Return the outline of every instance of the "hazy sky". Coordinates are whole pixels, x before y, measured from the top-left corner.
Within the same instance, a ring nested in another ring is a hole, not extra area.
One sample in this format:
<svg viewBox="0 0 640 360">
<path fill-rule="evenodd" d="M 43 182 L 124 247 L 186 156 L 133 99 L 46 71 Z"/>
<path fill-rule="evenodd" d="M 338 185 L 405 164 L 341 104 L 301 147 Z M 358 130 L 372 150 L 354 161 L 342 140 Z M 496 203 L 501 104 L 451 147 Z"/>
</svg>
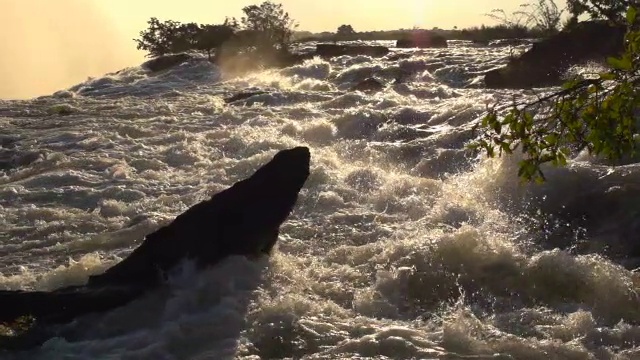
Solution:
<svg viewBox="0 0 640 360">
<path fill-rule="evenodd" d="M 350 24 L 357 30 L 409 28 L 416 26 L 450 28 L 454 26 L 462 27 L 492 23 L 483 14 L 495 8 L 514 9 L 526 0 L 326 0 L 322 1 L 306 0 L 275 0 L 283 5 L 290 15 L 300 23 L 300 29 L 313 31 L 334 30 L 341 24 Z M 124 29 L 135 33 L 140 26 L 144 27 L 145 22 L 149 17 L 168 18 L 184 21 L 206 22 L 221 22 L 226 15 L 239 17 L 243 6 L 259 3 L 259 0 L 182 0 L 178 1 L 138 0 L 91 0 L 100 5 L 105 11 L 115 18 Z M 564 0 L 557 3 L 564 5 Z"/>
<path fill-rule="evenodd" d="M 0 0 L 0 99 L 32 97 L 53 92 L 83 81 L 89 76 L 97 76 L 141 63 L 144 54 L 136 50 L 133 40 L 146 26 L 146 21 L 151 17 L 176 20 L 184 22 L 221 23 L 226 16 L 240 17 L 242 6 L 259 3 L 263 0 Z M 421 27 L 459 28 L 483 24 L 493 24 L 492 20 L 483 15 L 496 7 L 510 11 L 516 9 L 523 0 L 274 0 L 283 4 L 285 8 L 300 25 L 299 30 L 322 31 L 335 31 L 341 24 L 350 24 L 358 31 Z"/>
</svg>

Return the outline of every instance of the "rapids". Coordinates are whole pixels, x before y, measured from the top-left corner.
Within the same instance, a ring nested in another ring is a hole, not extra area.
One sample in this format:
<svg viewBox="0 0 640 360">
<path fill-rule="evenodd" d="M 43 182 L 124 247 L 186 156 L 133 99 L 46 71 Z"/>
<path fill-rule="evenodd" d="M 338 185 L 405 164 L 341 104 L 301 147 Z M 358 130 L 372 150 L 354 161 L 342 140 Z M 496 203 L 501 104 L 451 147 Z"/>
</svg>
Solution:
<svg viewBox="0 0 640 360">
<path fill-rule="evenodd" d="M 283 226 L 275 255 L 254 262 L 238 256 L 198 275 L 187 261 L 177 270 L 166 289 L 108 314 L 83 318 L 67 326 L 68 339 L 54 338 L 31 352 L 0 352 L 2 359 L 504 359 L 640 359 L 640 278 L 632 269 L 635 259 L 606 252 L 607 244 L 634 244 L 640 229 L 640 167 L 632 161 L 616 168 L 580 153 L 566 169 L 548 169 L 548 184 L 523 186 L 516 177 L 517 157 L 487 160 L 464 147 L 475 136 L 471 130 L 488 105 L 503 99 L 532 97 L 521 91 L 483 89 L 481 72 L 506 63 L 510 49 L 476 47 L 457 41 L 449 49 L 399 50 L 412 56 L 399 60 L 341 57 L 328 61 L 315 59 L 291 68 L 256 73 L 226 81 L 214 66 L 205 62 L 190 63 L 153 76 L 134 66 L 42 97 L 24 101 L 0 101 L 0 289 L 47 289 L 82 283 L 125 256 L 143 237 L 197 202 L 247 176 L 279 150 L 300 145 L 312 148 L 312 171 L 293 214 Z M 346 91 L 356 83 L 373 75 L 390 83 L 384 91 L 373 95 Z M 224 98 L 249 89 L 268 91 L 247 99 L 243 106 L 224 104 Z M 413 74 L 403 84 L 391 84 L 400 70 Z"/>
</svg>

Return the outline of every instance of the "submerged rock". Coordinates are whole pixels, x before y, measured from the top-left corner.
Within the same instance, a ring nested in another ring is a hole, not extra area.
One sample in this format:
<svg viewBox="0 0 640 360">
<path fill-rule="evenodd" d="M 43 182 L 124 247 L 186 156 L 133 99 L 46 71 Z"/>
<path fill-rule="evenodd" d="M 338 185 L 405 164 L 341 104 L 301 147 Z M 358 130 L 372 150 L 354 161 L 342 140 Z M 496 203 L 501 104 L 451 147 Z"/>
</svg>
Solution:
<svg viewBox="0 0 640 360">
<path fill-rule="evenodd" d="M 250 98 L 256 95 L 260 95 L 269 93 L 266 91 L 249 91 L 247 92 L 241 92 L 224 99 L 225 103 L 229 104 L 233 103 Z"/>
<path fill-rule="evenodd" d="M 351 91 L 374 92 L 378 92 L 385 88 L 385 85 L 381 82 L 380 81 L 373 78 L 368 78 L 364 80 L 355 85 L 350 89 Z"/>
<path fill-rule="evenodd" d="M 524 88 L 554 86 L 562 83 L 562 76 L 571 66 L 591 60 L 602 61 L 608 57 L 618 55 L 623 49 L 623 42 L 625 31 L 624 27 L 610 25 L 604 22 L 591 21 L 580 23 L 571 29 L 565 30 L 549 38 L 533 44 L 532 48 L 519 57 L 511 60 L 506 67 L 489 71 L 485 75 L 485 83 L 488 88 Z"/>
<path fill-rule="evenodd" d="M 211 199 L 198 203 L 176 218 L 172 223 L 146 236 L 145 241 L 126 258 L 100 275 L 90 277 L 87 285 L 64 288 L 49 292 L 37 291 L 0 291 L 0 322 L 11 322 L 26 316 L 34 316 L 37 326 L 23 335 L 32 340 L 21 344 L 33 346 L 47 339 L 47 325 L 65 323 L 85 314 L 107 311 L 125 304 L 163 284 L 165 274 L 185 259 L 193 259 L 198 269 L 214 265 L 230 255 L 253 256 L 270 253 L 278 238 L 280 225 L 286 220 L 296 203 L 298 194 L 309 175 L 310 152 L 305 146 L 278 152 L 271 161 L 259 169 L 250 177 L 215 195 Z M 25 337 L 16 340 L 19 344 Z"/>
</svg>

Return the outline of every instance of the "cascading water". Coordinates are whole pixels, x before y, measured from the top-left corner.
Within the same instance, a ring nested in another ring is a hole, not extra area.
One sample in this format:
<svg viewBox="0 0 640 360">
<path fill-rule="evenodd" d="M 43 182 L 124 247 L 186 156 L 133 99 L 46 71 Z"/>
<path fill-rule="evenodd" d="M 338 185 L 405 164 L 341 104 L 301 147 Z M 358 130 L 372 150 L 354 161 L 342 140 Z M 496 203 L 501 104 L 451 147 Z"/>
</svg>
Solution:
<svg viewBox="0 0 640 360">
<path fill-rule="evenodd" d="M 167 289 L 106 314 L 85 317 L 67 326 L 68 339 L 52 338 L 40 348 L 25 352 L 2 352 L 4 359 L 224 359 L 365 359 L 640 359 L 640 300 L 637 295 L 639 277 L 631 271 L 638 230 L 640 170 L 635 163 L 613 168 L 580 154 L 566 169 L 547 169 L 548 184 L 522 186 L 516 176 L 517 157 L 486 160 L 464 147 L 474 135 L 470 129 L 489 104 L 525 93 L 481 88 L 481 72 L 505 63 L 510 49 L 473 47 L 463 42 L 446 49 L 411 51 L 405 59 L 341 57 L 328 61 L 314 59 L 296 67 L 251 74 L 239 79 L 224 80 L 212 64 L 195 61 L 154 76 L 136 66 L 44 97 L 25 101 L 0 101 L 0 288 L 50 289 L 81 283 L 125 256 L 137 241 L 195 203 L 251 174 L 278 150 L 304 144 L 312 149 L 312 171 L 293 214 L 283 227 L 274 257 L 251 261 L 238 256 L 197 275 L 188 262 L 174 274 Z M 375 95 L 348 91 L 354 84 L 372 75 L 389 85 Z M 250 88 L 267 91 L 231 105 L 222 100 Z M 402 83 L 393 83 L 399 72 L 411 73 Z"/>
</svg>

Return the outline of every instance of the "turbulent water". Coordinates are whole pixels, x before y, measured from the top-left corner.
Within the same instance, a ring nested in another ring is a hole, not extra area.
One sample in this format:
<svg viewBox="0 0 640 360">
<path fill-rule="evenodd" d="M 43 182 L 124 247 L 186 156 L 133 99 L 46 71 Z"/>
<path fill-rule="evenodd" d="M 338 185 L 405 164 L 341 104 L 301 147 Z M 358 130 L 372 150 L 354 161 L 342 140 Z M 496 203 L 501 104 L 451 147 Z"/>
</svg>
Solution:
<svg viewBox="0 0 640 360">
<path fill-rule="evenodd" d="M 213 64 L 195 61 L 153 76 L 137 66 L 29 101 L 0 101 L 0 288 L 45 290 L 84 282 L 125 256 L 143 237 L 194 204 L 250 174 L 279 150 L 303 144 L 312 150 L 312 171 L 294 212 L 284 225 L 275 255 L 254 262 L 238 256 L 202 273 L 195 273 L 188 262 L 172 276 L 169 286 L 108 314 L 85 317 L 67 327 L 67 338 L 54 338 L 33 351 L 0 353 L 4 359 L 640 359 L 640 279 L 621 252 L 638 240 L 640 172 L 632 160 L 616 168 L 581 154 L 565 169 L 547 169 L 548 184 L 523 186 L 516 178 L 517 157 L 488 160 L 465 147 L 488 103 L 529 96 L 521 92 L 483 89 L 480 73 L 507 62 L 510 48 L 481 48 L 458 42 L 448 49 L 406 50 L 407 58 L 338 57 L 328 62 L 316 59 L 292 68 L 257 73 L 225 81 Z M 386 90 L 376 94 L 347 91 L 351 86 L 371 75 L 390 82 Z M 235 105 L 225 105 L 223 98 L 254 88 L 268 91 Z M 413 74 L 402 84 L 391 83 L 401 69 Z"/>
</svg>

